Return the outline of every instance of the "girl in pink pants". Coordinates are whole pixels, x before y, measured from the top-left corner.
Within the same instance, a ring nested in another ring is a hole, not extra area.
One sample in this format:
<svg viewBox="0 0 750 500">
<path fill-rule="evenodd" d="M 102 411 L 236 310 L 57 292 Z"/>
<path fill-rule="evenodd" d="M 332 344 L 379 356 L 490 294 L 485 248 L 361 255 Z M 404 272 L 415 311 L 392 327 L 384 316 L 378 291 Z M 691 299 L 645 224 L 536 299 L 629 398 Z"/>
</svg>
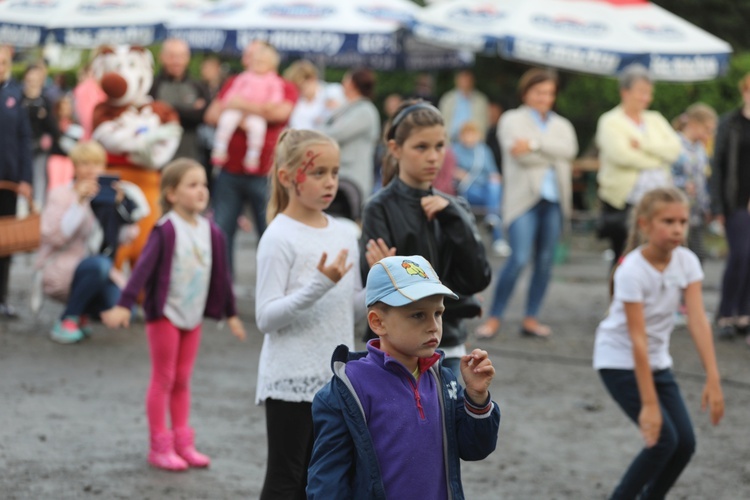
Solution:
<svg viewBox="0 0 750 500">
<path fill-rule="evenodd" d="M 145 290 L 144 311 L 147 321 L 146 330 L 151 352 L 152 372 L 146 399 L 146 405 L 150 434 L 149 462 L 156 467 L 171 470 L 184 470 L 190 467 L 208 467 L 210 458 L 196 451 L 194 444 L 194 433 L 189 424 L 190 396 L 190 379 L 199 348 L 203 316 L 219 319 L 226 316 L 232 333 L 242 341 L 245 337 L 244 327 L 237 316 L 226 257 L 224 238 L 220 229 L 201 215 L 208 203 L 207 181 L 204 168 L 193 160 L 177 159 L 162 171 L 161 198 L 164 215 L 155 226 L 116 307 L 102 314 L 103 320 L 109 327 L 128 326 L 132 308 L 141 290 Z M 167 412 L 171 417 L 171 430 L 167 423 Z"/>
</svg>

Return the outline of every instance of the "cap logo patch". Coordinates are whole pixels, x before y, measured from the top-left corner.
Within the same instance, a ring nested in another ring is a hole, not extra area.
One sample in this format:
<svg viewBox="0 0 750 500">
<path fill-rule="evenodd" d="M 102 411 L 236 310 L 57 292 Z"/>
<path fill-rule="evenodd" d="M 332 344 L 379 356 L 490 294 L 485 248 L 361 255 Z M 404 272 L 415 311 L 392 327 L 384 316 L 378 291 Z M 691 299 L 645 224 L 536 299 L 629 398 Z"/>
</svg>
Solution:
<svg viewBox="0 0 750 500">
<path fill-rule="evenodd" d="M 406 270 L 407 274 L 411 275 L 418 276 L 424 279 L 429 279 L 427 275 L 423 269 L 417 264 L 412 261 L 408 260 L 404 260 L 401 265 Z"/>
</svg>

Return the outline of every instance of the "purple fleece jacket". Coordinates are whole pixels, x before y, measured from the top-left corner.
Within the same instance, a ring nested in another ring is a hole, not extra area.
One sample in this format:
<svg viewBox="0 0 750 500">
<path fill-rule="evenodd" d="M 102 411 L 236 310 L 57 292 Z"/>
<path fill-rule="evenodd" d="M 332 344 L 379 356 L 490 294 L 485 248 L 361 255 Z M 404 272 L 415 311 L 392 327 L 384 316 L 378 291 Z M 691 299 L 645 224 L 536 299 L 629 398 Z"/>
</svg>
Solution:
<svg viewBox="0 0 750 500">
<path fill-rule="evenodd" d="M 176 239 L 175 229 L 171 221 L 164 219 L 152 229 L 152 231 L 117 305 L 130 308 L 134 305 L 141 290 L 145 288 L 144 312 L 147 321 L 154 321 L 163 317 L 167 298 Z M 212 267 L 204 316 L 215 319 L 236 316 L 236 308 L 228 266 L 225 240 L 222 231 L 210 220 Z"/>
</svg>

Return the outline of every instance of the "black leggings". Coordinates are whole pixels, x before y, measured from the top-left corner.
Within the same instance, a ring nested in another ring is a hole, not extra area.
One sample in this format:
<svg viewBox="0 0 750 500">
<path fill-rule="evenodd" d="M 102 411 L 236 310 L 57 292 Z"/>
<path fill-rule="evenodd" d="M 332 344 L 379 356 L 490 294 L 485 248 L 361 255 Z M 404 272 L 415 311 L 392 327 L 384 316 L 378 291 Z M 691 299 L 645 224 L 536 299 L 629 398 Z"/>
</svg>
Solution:
<svg viewBox="0 0 750 500">
<path fill-rule="evenodd" d="M 269 399 L 265 402 L 268 449 L 267 470 L 260 500 L 306 499 L 307 470 L 311 457 L 313 438 L 312 404 L 304 402 L 291 402 Z"/>
</svg>

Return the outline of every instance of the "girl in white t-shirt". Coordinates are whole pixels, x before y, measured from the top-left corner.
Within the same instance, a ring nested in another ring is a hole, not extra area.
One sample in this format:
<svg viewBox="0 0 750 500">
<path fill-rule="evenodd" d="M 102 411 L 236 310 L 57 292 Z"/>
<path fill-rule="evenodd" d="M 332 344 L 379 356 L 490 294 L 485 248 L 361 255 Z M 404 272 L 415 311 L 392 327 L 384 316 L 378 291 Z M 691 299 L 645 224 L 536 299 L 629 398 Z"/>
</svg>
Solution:
<svg viewBox="0 0 750 500">
<path fill-rule="evenodd" d="M 695 439 L 690 418 L 671 370 L 672 360 L 668 350 L 670 336 L 674 326 L 674 315 L 683 296 L 687 307 L 688 326 L 707 375 L 701 399 L 703 409 L 709 408 L 711 422 L 716 426 L 723 416 L 724 403 L 711 332 L 704 308 L 701 289 L 703 274 L 698 258 L 693 252 L 682 246 L 688 228 L 689 206 L 685 195 L 675 187 L 655 189 L 646 193 L 637 205 L 626 255 L 614 274 L 614 296 L 608 315 L 597 327 L 593 361 L 607 389 L 629 418 L 639 426 L 645 446 L 630 465 L 611 498 L 663 498 L 687 465 L 695 449 Z"/>
<path fill-rule="evenodd" d="M 351 272 L 352 264 L 359 261 L 356 231 L 323 212 L 334 199 L 338 188 L 339 148 L 332 139 L 316 131 L 291 129 L 282 133 L 277 144 L 271 182 L 271 195 L 267 212 L 269 224 L 258 245 L 257 256 L 256 319 L 259 330 L 265 334 L 260 356 L 256 400 L 265 405 L 267 427 L 268 463 L 261 499 L 304 498 L 313 439 L 312 403 L 314 396 L 330 379 L 330 359 L 335 348 L 342 343 L 353 347 L 355 321 L 365 313 L 364 294 L 358 272 Z"/>
</svg>

